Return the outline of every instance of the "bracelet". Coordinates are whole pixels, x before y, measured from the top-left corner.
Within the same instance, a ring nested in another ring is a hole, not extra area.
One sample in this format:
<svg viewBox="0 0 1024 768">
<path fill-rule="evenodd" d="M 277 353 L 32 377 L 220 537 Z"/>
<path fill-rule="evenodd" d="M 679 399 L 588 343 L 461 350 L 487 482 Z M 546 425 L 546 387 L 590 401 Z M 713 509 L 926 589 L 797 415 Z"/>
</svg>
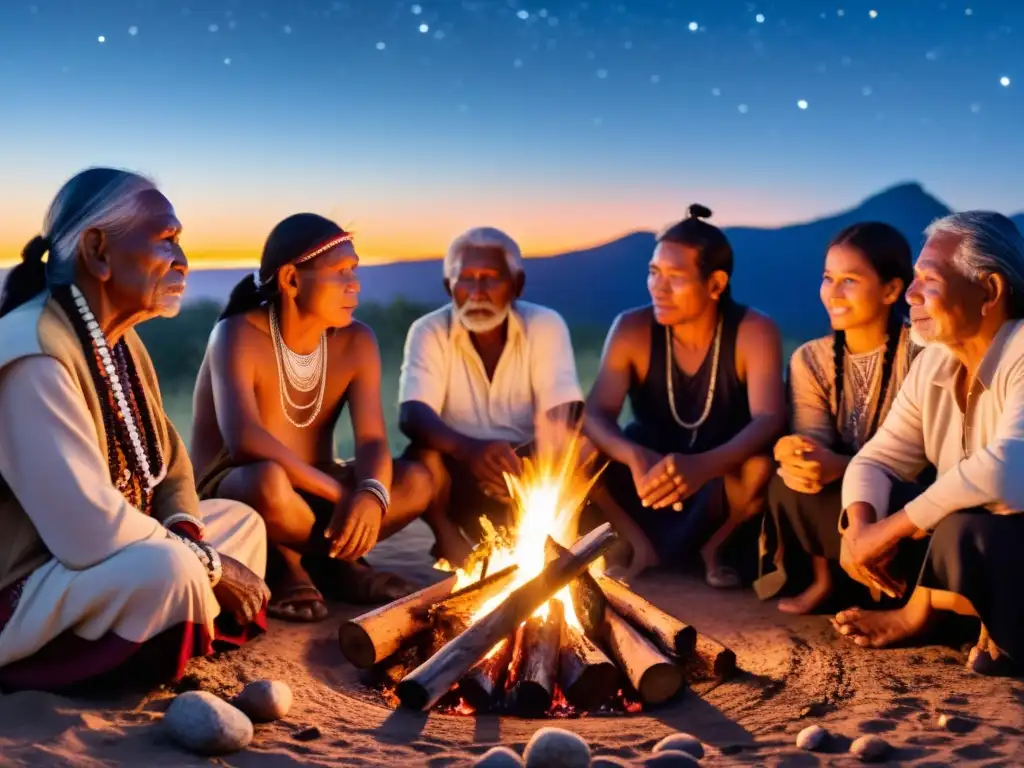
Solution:
<svg viewBox="0 0 1024 768">
<path fill-rule="evenodd" d="M 222 565 L 219 555 L 212 546 L 204 542 L 196 542 L 181 535 L 168 530 L 167 532 L 168 538 L 173 538 L 187 546 L 200 561 L 207 571 L 212 587 L 219 583 L 222 575 Z"/>
<path fill-rule="evenodd" d="M 199 539 L 203 539 L 205 532 L 205 525 L 201 520 L 187 513 L 176 513 L 169 516 L 163 523 L 164 527 L 171 530 L 175 525 L 181 524 L 195 527 L 198 532 Z"/>
<path fill-rule="evenodd" d="M 388 510 L 388 506 L 384 496 L 377 489 L 369 487 L 365 487 L 361 488 L 357 488 L 356 493 L 365 492 L 371 494 L 381 507 L 382 511 L 382 515 L 386 514 Z"/>
<path fill-rule="evenodd" d="M 369 478 L 359 482 L 355 492 L 367 491 L 373 494 L 381 505 L 383 513 L 386 514 L 390 506 L 390 495 L 387 488 L 380 481 L 373 478 Z"/>
</svg>

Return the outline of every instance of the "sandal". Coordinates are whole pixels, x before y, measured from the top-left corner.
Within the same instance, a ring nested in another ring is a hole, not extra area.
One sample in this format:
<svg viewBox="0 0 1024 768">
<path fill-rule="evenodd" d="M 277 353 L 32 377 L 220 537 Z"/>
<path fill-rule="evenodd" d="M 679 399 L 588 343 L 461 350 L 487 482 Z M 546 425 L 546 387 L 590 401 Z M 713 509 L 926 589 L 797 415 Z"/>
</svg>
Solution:
<svg viewBox="0 0 1024 768">
<path fill-rule="evenodd" d="M 294 582 L 272 591 L 271 599 L 267 607 L 267 616 L 281 620 L 297 622 L 318 622 L 324 620 L 328 614 L 327 608 L 322 595 L 311 582 Z"/>
<path fill-rule="evenodd" d="M 355 562 L 332 560 L 322 564 L 322 577 L 318 581 L 331 599 L 359 605 L 376 605 L 385 604 L 404 597 L 417 591 L 417 587 L 405 579 L 394 573 L 373 570 L 363 558 Z"/>
<path fill-rule="evenodd" d="M 739 574 L 735 569 L 729 566 L 719 566 L 709 570 L 706 575 L 706 583 L 710 586 L 717 589 L 734 589 L 741 586 L 741 580 Z"/>
</svg>

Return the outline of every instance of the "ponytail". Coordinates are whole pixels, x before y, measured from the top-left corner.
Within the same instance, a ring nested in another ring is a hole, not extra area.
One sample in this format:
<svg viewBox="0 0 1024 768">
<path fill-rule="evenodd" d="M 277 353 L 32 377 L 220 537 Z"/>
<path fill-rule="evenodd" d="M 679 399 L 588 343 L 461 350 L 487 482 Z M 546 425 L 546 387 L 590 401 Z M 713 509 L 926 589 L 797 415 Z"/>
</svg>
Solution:
<svg viewBox="0 0 1024 768">
<path fill-rule="evenodd" d="M 218 320 L 223 320 L 236 315 L 245 313 L 255 309 L 264 304 L 271 296 L 270 287 L 276 288 L 276 277 L 270 286 L 257 284 L 257 273 L 251 273 L 237 283 L 232 290 L 226 305 Z"/>
<path fill-rule="evenodd" d="M 44 255 L 50 250 L 50 242 L 42 236 L 36 236 L 22 249 L 22 262 L 12 268 L 5 280 L 0 298 L 0 318 L 42 293 L 46 288 L 46 264 L 43 260 Z"/>
</svg>

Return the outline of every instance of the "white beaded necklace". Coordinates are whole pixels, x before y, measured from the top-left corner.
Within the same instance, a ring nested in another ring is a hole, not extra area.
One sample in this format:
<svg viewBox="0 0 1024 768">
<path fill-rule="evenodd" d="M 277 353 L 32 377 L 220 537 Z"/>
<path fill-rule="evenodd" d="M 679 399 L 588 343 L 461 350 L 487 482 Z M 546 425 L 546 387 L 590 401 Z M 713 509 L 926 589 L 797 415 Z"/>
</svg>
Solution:
<svg viewBox="0 0 1024 768">
<path fill-rule="evenodd" d="M 719 365 L 720 349 L 723 326 L 723 319 L 720 315 L 714 341 L 712 363 L 712 370 L 703 412 L 696 422 L 688 423 L 682 420 L 676 410 L 673 380 L 673 373 L 676 366 L 672 343 L 672 331 L 670 326 L 666 326 L 666 374 L 668 402 L 673 419 L 681 427 L 691 431 L 689 446 L 693 447 L 696 441 L 699 428 L 705 423 L 710 414 L 714 399 Z"/>
<path fill-rule="evenodd" d="M 142 443 L 139 428 L 135 420 L 125 394 L 125 384 L 121 381 L 113 362 L 107 340 L 84 296 L 75 285 L 71 285 L 70 290 L 79 313 L 89 332 L 96 351 L 101 361 L 103 372 L 108 381 L 129 435 L 134 452 L 143 471 L 143 482 L 146 490 L 151 493 L 166 477 L 167 469 L 166 462 L 162 462 L 160 470 L 157 475 L 153 474 L 145 449 Z M 115 439 L 113 435 L 109 435 L 108 440 Z"/>
<path fill-rule="evenodd" d="M 297 428 L 304 428 L 312 424 L 321 411 L 326 385 L 327 354 L 326 333 L 322 333 L 318 348 L 308 355 L 299 355 L 291 350 L 284 341 L 280 329 L 275 308 L 272 304 L 269 309 L 269 318 L 277 368 L 282 409 L 290 423 Z M 315 399 L 308 404 L 298 404 L 291 397 L 288 391 L 288 383 L 299 392 L 310 392 L 319 385 L 319 390 Z M 298 412 L 313 408 L 313 412 L 305 421 L 296 421 L 288 411 L 289 405 Z"/>
</svg>

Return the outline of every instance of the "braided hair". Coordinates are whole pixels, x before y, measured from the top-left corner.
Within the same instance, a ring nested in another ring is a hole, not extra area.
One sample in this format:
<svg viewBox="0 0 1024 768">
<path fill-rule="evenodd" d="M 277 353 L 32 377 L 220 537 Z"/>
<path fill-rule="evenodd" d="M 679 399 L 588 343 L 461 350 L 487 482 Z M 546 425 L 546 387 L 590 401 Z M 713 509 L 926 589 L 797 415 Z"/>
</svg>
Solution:
<svg viewBox="0 0 1024 768">
<path fill-rule="evenodd" d="M 288 217 L 275 226 L 265 242 L 258 270 L 242 279 L 233 289 L 219 319 L 225 319 L 235 315 L 246 313 L 278 298 L 280 291 L 278 272 L 284 265 L 302 263 L 329 249 L 350 236 L 342 227 L 327 218 L 311 213 L 300 213 Z"/>
<path fill-rule="evenodd" d="M 879 222 L 864 222 L 848 226 L 832 239 L 828 247 L 849 246 L 860 252 L 877 274 L 882 284 L 898 278 L 902 282 L 904 292 L 913 278 L 912 254 L 910 245 L 904 236 L 892 226 Z M 890 309 L 887 327 L 887 341 L 882 366 L 880 396 L 865 438 L 873 436 L 879 425 L 882 409 L 890 387 L 902 333 L 909 317 L 909 308 L 902 293 Z M 835 408 L 837 418 L 841 408 L 844 384 L 844 369 L 846 342 L 845 331 L 834 331 L 833 340 Z"/>
</svg>

